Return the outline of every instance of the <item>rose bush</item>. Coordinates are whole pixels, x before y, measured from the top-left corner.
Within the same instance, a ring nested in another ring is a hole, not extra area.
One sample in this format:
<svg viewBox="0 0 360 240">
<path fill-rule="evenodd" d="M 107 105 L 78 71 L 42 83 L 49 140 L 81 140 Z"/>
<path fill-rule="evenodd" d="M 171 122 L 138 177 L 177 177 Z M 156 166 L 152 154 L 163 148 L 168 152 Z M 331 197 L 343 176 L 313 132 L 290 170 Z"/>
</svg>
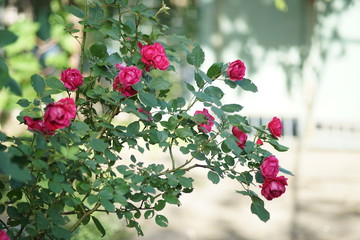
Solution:
<svg viewBox="0 0 360 240">
<path fill-rule="evenodd" d="M 28 127 L 29 132 L 23 136 L 15 137 L 0 133 L 1 184 L 0 213 L 8 215 L 6 222 L 0 221 L 0 225 L 12 239 L 67 239 L 74 238 L 83 225 L 93 224 L 99 232 L 98 238 L 106 234 L 106 228 L 96 214 L 114 214 L 129 228 L 134 228 L 140 236 L 144 234 L 139 223 L 139 218 L 152 219 L 161 227 L 168 226 L 168 219 L 160 212 L 170 204 L 180 205 L 182 195 L 192 193 L 194 179 L 187 174 L 195 168 L 203 169 L 212 183 L 216 184 L 225 177 L 238 182 L 241 189 L 238 193 L 251 198 L 250 211 L 266 222 L 270 217 L 261 196 L 268 200 L 278 197 L 284 193 L 287 179 L 282 176 L 277 176 L 278 172 L 291 173 L 280 167 L 275 155 L 262 147 L 270 145 L 279 152 L 288 150 L 278 142 L 281 132 L 281 122 L 275 118 L 266 126 L 252 126 L 247 118 L 239 113 L 244 107 L 236 103 L 223 104 L 224 93 L 220 85 L 226 85 L 232 89 L 257 92 L 256 84 L 245 78 L 245 65 L 240 59 L 229 63 L 214 63 L 205 72 L 200 69 L 205 59 L 204 53 L 199 45 L 193 46 L 189 40 L 161 32 L 167 28 L 159 22 L 157 15 L 167 10 L 166 5 L 156 12 L 150 11 L 144 4 L 135 4 L 131 1 L 94 1 L 87 3 L 84 10 L 72 5 L 64 7 L 68 13 L 53 15 L 69 34 L 81 32 L 63 18 L 69 13 L 77 17 L 82 28 L 80 65 L 78 70 L 69 68 L 62 72 L 61 76 L 41 76 L 35 73 L 29 80 L 36 94 L 35 99 L 21 98 L 17 103 L 23 108 L 16 120 Z M 182 62 L 181 53 L 186 54 L 186 60 L 194 69 L 194 81 L 182 83 L 192 98 L 187 99 L 172 91 L 177 62 Z M 155 149 L 160 149 L 168 156 L 161 159 L 151 159 L 147 154 Z M 111 41 L 118 42 L 118 51 L 109 50 L 107 44 Z M 153 25 L 150 33 L 141 32 L 142 26 L 148 24 Z M 87 34 L 96 34 L 98 38 L 87 38 Z M 181 158 L 174 154 L 175 149 L 182 153 Z"/>
</svg>

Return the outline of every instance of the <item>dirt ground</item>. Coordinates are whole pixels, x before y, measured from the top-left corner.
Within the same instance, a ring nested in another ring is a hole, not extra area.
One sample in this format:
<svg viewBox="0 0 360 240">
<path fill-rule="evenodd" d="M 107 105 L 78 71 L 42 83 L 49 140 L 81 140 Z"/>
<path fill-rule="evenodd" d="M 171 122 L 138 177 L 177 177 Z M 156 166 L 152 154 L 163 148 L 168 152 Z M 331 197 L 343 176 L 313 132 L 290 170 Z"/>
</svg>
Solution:
<svg viewBox="0 0 360 240">
<path fill-rule="evenodd" d="M 306 147 L 299 153 L 296 140 L 289 140 L 284 143 L 290 147 L 290 152 L 277 154 L 281 165 L 290 170 L 296 171 L 296 177 L 289 176 L 289 186 L 286 193 L 281 197 L 265 203 L 271 215 L 271 219 L 266 223 L 261 222 L 257 217 L 250 212 L 250 201 L 245 197 L 236 193 L 235 190 L 241 190 L 240 186 L 225 179 L 215 186 L 206 179 L 206 172 L 199 170 L 194 177 L 198 179 L 195 183 L 195 192 L 182 197 L 182 207 L 171 206 L 162 213 L 169 218 L 169 228 L 160 228 L 151 221 L 144 222 L 144 229 L 145 237 L 138 238 L 144 240 L 261 240 L 270 238 L 276 240 L 360 240 L 360 173 L 360 150 L 332 150 Z"/>
</svg>

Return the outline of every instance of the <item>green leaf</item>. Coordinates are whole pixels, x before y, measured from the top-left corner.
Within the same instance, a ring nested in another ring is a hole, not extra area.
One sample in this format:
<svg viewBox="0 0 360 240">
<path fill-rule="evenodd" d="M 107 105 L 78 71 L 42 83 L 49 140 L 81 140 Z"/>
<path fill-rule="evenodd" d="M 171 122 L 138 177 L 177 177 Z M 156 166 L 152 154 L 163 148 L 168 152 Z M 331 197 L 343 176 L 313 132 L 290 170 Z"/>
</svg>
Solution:
<svg viewBox="0 0 360 240">
<path fill-rule="evenodd" d="M 77 7 L 73 5 L 68 5 L 70 6 L 65 5 L 64 8 L 66 11 L 70 13 L 79 18 L 84 18 L 85 16 L 85 15 L 84 11 Z"/>
<path fill-rule="evenodd" d="M 251 197 L 253 202 L 251 205 L 251 212 L 259 217 L 259 219 L 263 221 L 263 222 L 267 222 L 270 218 L 270 214 L 269 213 L 264 207 L 264 203 L 260 198 L 253 196 Z"/>
<path fill-rule="evenodd" d="M 9 77 L 7 85 L 12 93 L 13 93 L 18 96 L 22 96 L 22 90 L 20 86 L 15 80 L 10 77 Z"/>
<path fill-rule="evenodd" d="M 164 195 L 163 193 L 163 197 L 166 202 L 172 204 L 178 204 L 179 202 L 178 197 L 172 194 L 169 194 L 165 193 Z"/>
<path fill-rule="evenodd" d="M 201 77 L 199 73 L 195 72 L 194 75 L 195 80 L 197 85 L 199 88 L 203 88 L 204 86 L 204 81 L 202 77 Z"/>
<path fill-rule="evenodd" d="M 186 188 L 192 188 L 193 186 L 192 187 L 192 182 L 195 181 L 191 178 L 181 177 L 178 177 L 178 180 L 181 185 Z"/>
<path fill-rule="evenodd" d="M 98 42 L 94 44 L 90 47 L 90 51 L 92 55 L 100 59 L 102 59 L 108 56 L 107 49 L 104 43 L 100 42 Z"/>
<path fill-rule="evenodd" d="M 200 75 L 202 79 L 208 83 L 212 83 L 213 79 L 212 79 L 206 75 L 203 71 L 199 70 L 199 75 Z"/>
<path fill-rule="evenodd" d="M 89 145 L 96 151 L 100 152 L 104 152 L 107 147 L 108 149 L 108 143 L 106 143 L 101 139 L 92 139 L 89 141 Z"/>
<path fill-rule="evenodd" d="M 8 30 L 4 29 L 0 29 L 0 47 L 3 47 L 10 44 L 15 42 L 18 38 L 15 34 Z"/>
<path fill-rule="evenodd" d="M 199 68 L 202 64 L 204 62 L 205 56 L 203 51 L 199 45 L 195 46 L 197 47 L 194 47 L 191 53 L 187 55 L 187 60 L 189 64 L 193 65 L 197 68 Z"/>
<path fill-rule="evenodd" d="M 156 97 L 152 94 L 147 92 L 140 92 L 139 95 L 140 100 L 141 100 L 144 105 L 152 107 L 156 107 L 157 105 L 157 101 Z"/>
<path fill-rule="evenodd" d="M 175 130 L 175 134 L 179 137 L 183 139 L 189 137 L 193 136 L 193 134 L 190 128 L 179 128 Z"/>
<path fill-rule="evenodd" d="M 46 84 L 49 88 L 63 91 L 67 89 L 66 88 L 63 83 L 64 82 L 61 82 L 58 78 L 54 77 L 50 77 L 46 79 Z"/>
<path fill-rule="evenodd" d="M 155 220 L 156 224 L 162 227 L 167 227 L 168 225 L 168 220 L 165 216 L 161 215 L 157 215 L 155 218 Z"/>
<path fill-rule="evenodd" d="M 24 108 L 29 106 L 31 103 L 32 102 L 30 102 L 26 99 L 21 99 L 17 101 L 17 104 L 21 106 L 21 107 L 25 107 Z"/>
<path fill-rule="evenodd" d="M 170 82 L 162 78 L 155 78 L 151 80 L 149 84 L 150 87 L 155 89 L 158 90 L 165 90 L 169 89 L 172 85 Z"/>
<path fill-rule="evenodd" d="M 228 112 L 236 112 L 242 110 L 243 107 L 241 105 L 237 104 L 225 104 L 227 105 L 223 105 L 221 108 L 223 111 Z"/>
<path fill-rule="evenodd" d="M 31 76 L 31 84 L 32 86 L 39 96 L 41 96 L 43 93 L 45 89 L 45 84 L 44 79 L 40 76 L 36 74 L 35 74 Z"/>
<path fill-rule="evenodd" d="M 212 79 L 215 79 L 221 75 L 221 71 L 223 64 L 224 63 L 215 63 L 208 69 L 207 74 L 207 76 Z"/>
<path fill-rule="evenodd" d="M 238 86 L 236 82 L 231 80 L 225 79 L 224 83 L 225 81 L 225 85 L 226 84 L 230 87 L 234 89 L 235 88 Z"/>
<path fill-rule="evenodd" d="M 155 204 L 154 208 L 156 211 L 160 211 L 164 209 L 166 205 L 166 201 L 164 200 L 160 200 Z"/>
<path fill-rule="evenodd" d="M 64 19 L 61 15 L 53 13 L 53 16 L 58 24 L 63 25 L 67 24 L 66 23 Z"/>
<path fill-rule="evenodd" d="M 277 151 L 284 152 L 288 150 L 289 148 L 285 146 L 279 144 L 276 140 L 272 139 L 268 139 L 267 143 L 268 141 Z"/>
<path fill-rule="evenodd" d="M 219 175 L 215 172 L 211 171 L 209 171 L 207 175 L 208 179 L 211 181 L 212 181 L 213 184 L 215 184 L 219 183 L 220 179 Z"/>
<path fill-rule="evenodd" d="M 105 199 L 101 199 L 100 201 L 101 205 L 105 208 L 106 211 L 111 212 L 115 212 L 115 207 L 113 203 L 108 200 Z"/>
<path fill-rule="evenodd" d="M 155 215 L 154 210 L 149 210 L 144 213 L 144 217 L 145 219 L 149 219 L 153 217 Z"/>
<path fill-rule="evenodd" d="M 2 89 L 2 87 L 6 86 L 8 83 L 10 77 L 9 76 L 7 64 L 6 64 L 4 59 L 0 56 L 0 89 Z"/>
<path fill-rule="evenodd" d="M 71 236 L 70 232 L 63 228 L 59 226 L 54 226 L 51 228 L 52 232 L 56 238 L 61 239 L 70 239 L 71 237 Z"/>
<path fill-rule="evenodd" d="M 138 134 L 140 129 L 140 125 L 138 121 L 137 121 L 130 123 L 127 127 L 127 132 L 134 135 Z"/>
<path fill-rule="evenodd" d="M 207 87 L 204 91 L 204 93 L 209 95 L 219 100 L 224 96 L 224 94 L 222 90 L 218 87 L 212 86 Z"/>
<path fill-rule="evenodd" d="M 0 172 L 7 175 L 11 176 L 15 180 L 23 182 L 23 181 L 27 181 L 31 180 L 31 175 L 27 168 L 21 169 L 17 164 L 12 162 L 9 154 L 4 152 L 0 152 L 0 157 L 1 161 L 0 168 Z"/>
<path fill-rule="evenodd" d="M 244 79 L 239 81 L 235 81 L 237 85 L 241 87 L 242 89 L 247 91 L 256 92 L 258 91 L 256 86 L 251 80 L 244 78 Z"/>
<path fill-rule="evenodd" d="M 71 128 L 77 135 L 82 136 L 86 135 L 87 133 L 90 129 L 88 125 L 84 122 L 74 122 L 71 124 Z"/>
<path fill-rule="evenodd" d="M 225 116 L 224 112 L 220 109 L 214 106 L 212 106 L 211 109 L 220 119 L 223 119 Z"/>
<path fill-rule="evenodd" d="M 106 234 L 106 232 L 104 228 L 101 223 L 96 217 L 92 216 L 92 219 L 95 225 L 98 230 L 102 235 L 101 237 L 104 237 Z"/>
<path fill-rule="evenodd" d="M 280 172 L 293 176 L 295 176 L 292 172 L 288 170 L 281 167 L 279 169 Z"/>
</svg>

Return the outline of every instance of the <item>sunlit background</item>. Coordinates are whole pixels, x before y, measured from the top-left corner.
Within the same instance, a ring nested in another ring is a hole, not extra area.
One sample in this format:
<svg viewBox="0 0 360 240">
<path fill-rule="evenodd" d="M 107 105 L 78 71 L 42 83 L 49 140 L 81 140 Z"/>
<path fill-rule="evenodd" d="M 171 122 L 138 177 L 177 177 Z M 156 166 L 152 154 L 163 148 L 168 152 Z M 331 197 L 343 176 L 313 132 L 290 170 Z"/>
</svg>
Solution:
<svg viewBox="0 0 360 240">
<path fill-rule="evenodd" d="M 168 15 L 161 16 L 162 20 L 170 26 L 169 33 L 182 34 L 199 43 L 205 52 L 204 71 L 214 62 L 229 62 L 239 59 L 243 60 L 247 67 L 246 77 L 252 80 L 258 87 L 259 93 L 239 92 L 235 95 L 226 96 L 227 101 L 244 105 L 243 113 L 256 125 L 265 124 L 274 116 L 280 117 L 284 125 L 284 136 L 279 143 L 291 147 L 288 152 L 275 154 L 284 168 L 292 171 L 296 176 L 289 176 L 289 188 L 282 197 L 266 203 L 272 218 L 266 223 L 261 222 L 249 209 L 250 200 L 236 193 L 241 187 L 225 180 L 216 185 L 207 180 L 206 173 L 198 169 L 193 175 L 195 180 L 195 192 L 181 197 L 182 207 L 172 206 L 164 212 L 170 223 L 168 228 L 161 228 L 151 221 L 143 221 L 145 240 L 259 240 L 263 239 L 286 240 L 360 240 L 360 146 L 360 27 L 360 1 L 354 0 L 173 0 L 164 2 L 171 8 Z M 9 27 L 21 38 L 6 49 L 12 76 L 23 87 L 23 94 L 33 94 L 28 80 L 33 73 L 51 74 L 54 67 L 60 69 L 65 65 L 77 66 L 79 57 L 79 47 L 69 35 L 64 34 L 50 12 L 64 4 L 80 4 L 84 1 L 60 0 L 8 0 L 0 9 L 0 27 Z M 15 119 L 18 112 L 16 102 L 18 97 L 12 95 L 6 90 L 2 90 L 0 96 L 0 130 L 10 134 L 18 134 L 25 129 L 20 127 Z M 121 221 L 108 216 L 108 222 L 105 226 L 108 233 L 104 239 L 137 239 L 134 231 L 125 228 Z M 192 82 L 192 69 L 186 64 L 179 67 L 180 81 Z M 100 235 L 90 226 L 80 233 L 78 239 L 100 239 Z M 145 4 L 155 9 L 161 6 L 161 0 L 142 0 Z M 158 153 L 152 153 L 154 158 L 158 158 Z"/>
</svg>

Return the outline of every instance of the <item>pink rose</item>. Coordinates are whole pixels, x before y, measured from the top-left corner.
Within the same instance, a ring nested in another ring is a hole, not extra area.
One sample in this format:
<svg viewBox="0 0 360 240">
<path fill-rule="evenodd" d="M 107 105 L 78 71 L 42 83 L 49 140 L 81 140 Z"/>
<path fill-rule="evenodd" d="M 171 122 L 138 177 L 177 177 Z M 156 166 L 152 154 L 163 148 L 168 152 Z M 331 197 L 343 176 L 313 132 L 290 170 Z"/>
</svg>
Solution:
<svg viewBox="0 0 360 240">
<path fill-rule="evenodd" d="M 43 120 L 41 119 L 34 119 L 30 117 L 26 116 L 24 117 L 25 123 L 28 127 L 28 131 L 29 130 L 42 133 L 45 135 L 54 135 L 55 132 L 53 131 L 48 130 L 45 126 L 45 124 Z"/>
<path fill-rule="evenodd" d="M 81 86 L 83 83 L 83 77 L 78 69 L 73 69 L 69 68 L 61 72 L 60 79 L 64 84 L 64 86 L 70 90 L 71 91 L 76 91 L 80 85 Z"/>
<path fill-rule="evenodd" d="M 113 86 L 114 90 L 121 92 L 125 97 L 128 97 L 133 95 L 137 93 L 132 87 L 132 86 L 140 81 L 142 74 L 142 70 L 139 69 L 135 66 L 126 67 L 126 66 L 118 64 L 116 64 L 116 68 L 120 70 L 119 74 L 114 79 L 114 81 Z"/>
<path fill-rule="evenodd" d="M 264 182 L 261 187 L 262 188 L 261 193 L 267 200 L 271 200 L 274 198 L 280 197 L 286 190 L 285 186 L 288 185 L 287 182 L 287 178 L 284 177 L 284 176 L 280 176 L 272 179 L 264 179 Z"/>
<path fill-rule="evenodd" d="M 4 230 L 0 230 L 0 240 L 11 240 L 7 234 Z"/>
<path fill-rule="evenodd" d="M 274 156 L 269 156 L 263 160 L 263 162 L 260 168 L 262 174 L 264 178 L 271 179 L 276 177 L 279 172 L 279 166 L 278 159 Z"/>
<path fill-rule="evenodd" d="M 163 70 L 163 71 L 167 69 L 169 65 L 169 62 L 166 55 L 164 54 L 160 54 L 156 55 L 153 59 L 152 63 L 155 69 Z"/>
<path fill-rule="evenodd" d="M 237 144 L 241 149 L 244 149 L 245 147 L 248 135 L 240 130 L 238 127 L 233 127 L 232 130 L 233 135 L 238 139 Z"/>
<path fill-rule="evenodd" d="M 274 118 L 268 123 L 268 127 L 271 133 L 274 137 L 280 137 L 282 134 L 282 129 L 283 127 L 281 122 L 279 118 L 276 117 L 272 117 Z"/>
<path fill-rule="evenodd" d="M 149 115 L 148 120 L 148 121 L 152 121 L 153 119 L 153 118 L 149 116 L 153 115 L 151 113 L 146 111 L 142 108 L 138 108 L 138 112 L 143 113 L 147 115 Z"/>
<path fill-rule="evenodd" d="M 259 138 L 258 140 L 257 138 L 256 144 L 259 145 L 263 145 L 263 141 Z"/>
<path fill-rule="evenodd" d="M 64 98 L 55 103 L 51 103 L 47 106 L 44 117 L 45 126 L 47 129 L 55 131 L 57 129 L 61 129 L 69 126 L 71 122 L 71 119 L 75 118 L 76 114 L 76 106 L 73 98 Z"/>
<path fill-rule="evenodd" d="M 240 60 L 236 60 L 236 61 L 230 63 L 229 67 L 228 68 L 227 73 L 230 79 L 231 80 L 236 81 L 241 80 L 243 79 L 245 75 L 246 67 L 244 63 Z"/>
<path fill-rule="evenodd" d="M 152 45 L 147 45 L 143 46 L 141 43 L 137 43 L 140 48 L 140 53 L 142 56 L 141 60 L 145 65 L 148 72 L 152 66 L 156 69 L 165 70 L 169 67 L 169 62 L 167 57 L 163 46 L 159 43 L 156 42 Z"/>
<path fill-rule="evenodd" d="M 211 115 L 209 114 L 208 110 L 204 108 L 203 111 L 196 111 L 194 115 L 201 114 L 205 115 L 205 119 L 208 121 L 205 123 L 198 123 L 198 127 L 199 131 L 206 133 L 211 131 L 212 127 L 214 124 L 214 120 L 215 118 Z"/>
</svg>

